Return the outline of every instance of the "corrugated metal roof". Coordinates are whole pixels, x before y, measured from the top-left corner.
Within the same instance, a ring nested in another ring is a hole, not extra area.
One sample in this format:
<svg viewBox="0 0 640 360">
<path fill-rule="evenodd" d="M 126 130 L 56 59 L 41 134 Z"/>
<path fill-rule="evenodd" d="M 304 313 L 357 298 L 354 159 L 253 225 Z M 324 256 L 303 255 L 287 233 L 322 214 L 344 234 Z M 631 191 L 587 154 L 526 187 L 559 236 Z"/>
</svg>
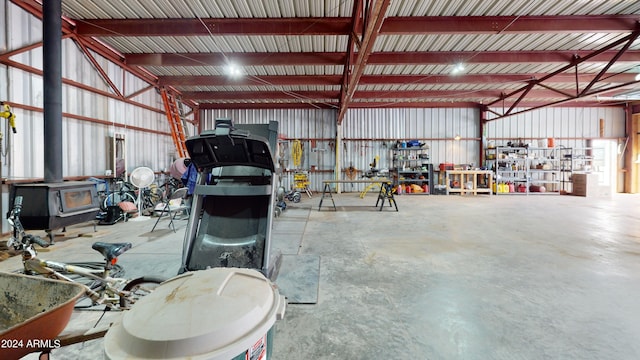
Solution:
<svg viewBox="0 0 640 360">
<path fill-rule="evenodd" d="M 347 36 L 310 36 L 235 36 L 231 37 L 217 36 L 172 36 L 154 37 L 118 36 L 102 37 L 101 39 L 120 52 L 125 54 L 130 53 L 222 53 L 287 52 L 341 52 L 346 46 Z"/>
<path fill-rule="evenodd" d="M 416 51 L 420 52 L 437 51 L 522 51 L 545 50 L 549 51 L 570 50 L 596 50 L 604 45 L 609 44 L 626 36 L 628 34 L 598 33 L 584 33 L 580 34 L 483 34 L 467 35 L 463 34 L 443 35 L 381 35 L 375 45 L 374 52 L 381 52 L 402 51 L 407 52 Z M 633 48 L 639 49 L 640 43 L 636 43 Z"/>
<path fill-rule="evenodd" d="M 96 2 L 80 0 L 63 0 L 63 9 L 66 15 L 75 19 L 93 19 L 108 18 L 112 19 L 165 18 L 273 18 L 300 17 L 350 17 L 353 6 L 353 0 L 259 0 L 231 0 L 221 1 L 199 0 L 156 0 L 152 1 L 138 0 L 113 0 Z"/>
<path fill-rule="evenodd" d="M 573 52 L 582 57 L 616 42 L 621 42 L 596 60 L 582 63 L 577 67 L 580 74 L 594 76 L 607 66 L 605 79 L 614 85 L 629 81 L 630 77 L 613 79 L 615 74 L 640 74 L 640 40 L 627 44 L 621 41 L 636 29 L 633 20 L 640 21 L 640 1 L 618 0 L 545 1 L 539 0 L 394 0 L 389 2 L 379 34 L 375 34 L 370 58 L 363 65 L 363 83 L 357 85 L 353 102 L 412 102 L 417 99 L 406 96 L 394 98 L 386 93 L 383 99 L 358 98 L 357 92 L 448 91 L 447 96 L 433 97 L 428 101 L 452 101 L 451 92 L 461 92 L 455 101 L 485 103 L 497 100 L 464 95 L 481 90 L 511 91 L 525 85 L 521 80 L 511 80 L 507 75 L 523 74 L 538 78 L 568 66 Z M 244 92 L 284 91 L 288 92 L 319 93 L 316 102 L 338 101 L 344 72 L 354 0 L 217 0 L 117 0 L 107 1 L 63 0 L 63 13 L 79 26 L 79 36 L 93 36 L 127 57 L 149 54 L 134 64 L 159 77 L 171 77 L 172 85 L 181 91 Z M 225 80 L 228 58 L 239 59 L 245 76 L 265 80 L 261 86 L 249 81 L 237 86 Z M 561 80 L 550 78 L 547 83 L 555 89 L 573 89 L 575 84 L 566 76 Z M 494 80 L 480 83 L 478 79 L 468 81 L 442 78 L 451 75 L 462 79 L 474 75 L 496 76 Z M 438 76 L 443 83 L 425 85 L 421 81 L 431 76 Z M 446 19 L 445 30 L 429 27 L 430 22 Z M 190 20 L 173 27 L 156 19 Z M 607 64 L 625 44 L 629 47 L 618 61 Z M 199 76 L 213 76 L 216 84 L 192 80 Z M 451 74 L 457 63 L 464 63 L 464 71 L 456 75 Z M 241 63 L 247 54 L 257 55 L 251 65 Z M 476 60 L 488 52 L 495 53 L 495 58 Z M 323 98 L 328 90 L 337 94 L 335 99 Z M 582 16 L 599 16 L 591 29 L 591 20 Z M 393 76 L 410 76 L 403 84 Z M 362 39 L 361 29 L 356 29 L 354 38 Z M 528 52 L 550 54 L 549 59 Z M 576 68 L 567 67 L 565 74 L 572 74 Z M 603 15 L 616 17 L 608 23 Z M 628 91 L 636 87 L 631 85 L 619 90 Z M 367 51 L 355 45 L 356 53 Z M 533 101 L 552 99 L 538 96 Z M 598 89 L 605 85 L 598 83 L 592 89 Z M 274 99 L 274 104 L 282 103 L 283 99 Z M 131 23 L 122 23 L 122 19 L 130 19 Z M 136 26 L 143 18 L 146 24 Z M 211 54 L 209 59 L 197 56 Z M 266 101 L 256 98 L 253 103 Z M 240 104 L 244 99 L 231 101 Z M 410 59 L 403 56 L 411 52 Z"/>
</svg>

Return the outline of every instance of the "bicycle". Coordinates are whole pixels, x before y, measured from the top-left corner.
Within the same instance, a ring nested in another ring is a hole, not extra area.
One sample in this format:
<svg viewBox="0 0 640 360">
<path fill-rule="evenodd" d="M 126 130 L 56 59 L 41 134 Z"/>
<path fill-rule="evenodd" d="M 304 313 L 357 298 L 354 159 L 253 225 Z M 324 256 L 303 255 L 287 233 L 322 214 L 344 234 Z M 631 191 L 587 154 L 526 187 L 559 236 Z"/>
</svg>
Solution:
<svg viewBox="0 0 640 360">
<path fill-rule="evenodd" d="M 121 277 L 124 273 L 124 269 L 117 263 L 118 257 L 131 248 L 132 243 L 115 243 L 97 242 L 93 244 L 92 248 L 102 254 L 105 259 L 104 263 L 94 262 L 66 263 L 41 259 L 37 257 L 37 252 L 34 245 L 46 248 L 51 244 L 38 236 L 26 233 L 20 221 L 20 214 L 22 206 L 22 196 L 16 196 L 13 207 L 7 217 L 8 222 L 13 228 L 12 234 L 7 243 L 7 247 L 11 247 L 15 250 L 21 252 L 23 267 L 20 271 L 28 275 L 43 276 L 49 278 L 78 283 L 85 287 L 85 297 L 80 299 L 76 304 L 76 308 L 94 308 L 101 305 L 105 305 L 105 310 L 127 310 L 140 298 L 149 293 L 166 279 L 146 276 L 133 279 L 128 279 Z"/>
<path fill-rule="evenodd" d="M 161 201 L 165 201 L 168 197 L 178 189 L 184 187 L 184 185 L 181 180 L 182 179 L 177 179 L 170 175 L 168 175 L 168 180 L 158 187 L 161 193 Z"/>
<path fill-rule="evenodd" d="M 110 206 L 115 206 L 124 201 L 128 202 L 137 203 L 136 192 L 136 188 L 130 183 L 120 178 L 115 180 L 115 185 L 116 189 L 108 193 L 102 202 L 102 206 L 106 209 Z"/>
<path fill-rule="evenodd" d="M 134 186 L 120 178 L 114 180 L 108 179 L 103 179 L 91 177 L 86 180 L 94 182 L 96 186 L 97 196 L 98 194 L 100 208 L 102 212 L 106 212 L 110 206 L 115 206 L 124 201 L 136 203 L 136 199 L 134 191 Z M 117 190 L 110 190 L 116 187 L 117 187 Z M 110 186 L 111 182 L 115 182 Z"/>
</svg>

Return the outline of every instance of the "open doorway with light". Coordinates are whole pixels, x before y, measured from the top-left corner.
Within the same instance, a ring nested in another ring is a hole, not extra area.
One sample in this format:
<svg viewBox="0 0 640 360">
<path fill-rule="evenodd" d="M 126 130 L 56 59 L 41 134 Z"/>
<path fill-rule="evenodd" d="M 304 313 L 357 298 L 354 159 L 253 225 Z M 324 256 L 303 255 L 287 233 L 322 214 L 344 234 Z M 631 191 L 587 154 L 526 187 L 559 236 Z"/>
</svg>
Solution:
<svg viewBox="0 0 640 360">
<path fill-rule="evenodd" d="M 593 139 L 591 143 L 590 151 L 592 160 L 591 165 L 591 172 L 598 175 L 598 185 L 607 187 L 608 193 L 615 193 L 617 190 L 617 175 L 618 171 L 617 167 L 618 145 L 616 140 L 600 139 Z"/>
</svg>

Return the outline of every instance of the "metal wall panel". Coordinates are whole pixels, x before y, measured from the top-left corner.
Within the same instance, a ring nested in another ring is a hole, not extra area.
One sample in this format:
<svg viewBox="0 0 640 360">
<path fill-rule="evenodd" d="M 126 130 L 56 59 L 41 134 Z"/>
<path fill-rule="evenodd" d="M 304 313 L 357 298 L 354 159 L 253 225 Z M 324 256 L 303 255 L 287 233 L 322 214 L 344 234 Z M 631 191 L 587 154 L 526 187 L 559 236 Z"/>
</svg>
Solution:
<svg viewBox="0 0 640 360">
<path fill-rule="evenodd" d="M 432 163 L 451 162 L 463 164 L 478 162 L 479 136 L 479 112 L 475 109 L 426 109 L 352 109 L 347 112 L 343 125 L 343 136 L 346 142 L 350 139 L 383 139 L 390 143 L 386 145 L 390 148 L 395 140 L 403 140 L 420 139 L 430 147 L 430 155 Z M 463 139 L 459 141 L 454 140 L 457 134 Z"/>
<path fill-rule="evenodd" d="M 458 164 L 477 164 L 479 157 L 479 112 L 475 109 L 352 109 L 347 111 L 343 124 L 343 144 L 339 154 L 343 170 L 353 165 L 359 172 L 359 176 L 370 169 L 369 165 L 378 156 L 377 169 L 389 169 L 391 165 L 392 148 L 398 140 L 420 139 L 430 147 L 431 162 L 437 165 L 442 162 L 452 162 Z M 310 174 L 312 191 L 321 191 L 321 180 L 334 178 L 335 158 L 335 110 L 296 109 L 266 110 L 206 110 L 200 113 L 204 129 L 212 129 L 215 118 L 231 117 L 235 123 L 267 123 L 270 119 L 279 121 L 281 137 L 291 140 L 300 138 L 303 148 L 303 159 L 301 168 L 308 170 L 313 166 L 316 171 Z M 291 141 L 285 141 L 283 155 L 287 164 L 291 164 L 290 153 Z M 282 180 L 285 187 L 290 187 L 290 176 L 284 176 Z M 460 135 L 463 139 L 459 141 L 454 140 L 454 135 Z M 363 186 L 358 185 L 353 187 L 357 191 L 363 190 Z M 339 176 L 344 179 L 344 172 Z"/>
<path fill-rule="evenodd" d="M 315 138 L 335 138 L 335 131 L 336 111 L 325 109 L 244 109 L 231 110 L 224 109 L 220 110 L 207 110 L 201 112 L 201 121 L 203 130 L 214 128 L 215 118 L 231 118 L 235 123 L 242 124 L 265 124 L 272 120 L 279 121 L 279 132 L 282 137 L 290 139 L 302 138 L 306 139 Z"/>
<path fill-rule="evenodd" d="M 343 170 L 352 165 L 362 173 L 367 171 L 374 158 L 379 156 L 378 169 L 388 169 L 391 165 L 392 148 L 397 140 L 420 139 L 430 147 L 430 160 L 436 167 L 443 162 L 479 166 L 480 132 L 478 110 L 466 108 L 444 109 L 352 109 L 347 111 L 343 124 L 343 144 L 340 154 Z M 604 119 L 605 137 L 614 138 L 624 136 L 624 111 L 619 108 L 545 108 L 490 122 L 485 127 L 485 136 L 501 145 L 509 141 L 522 141 L 535 143 L 549 137 L 555 138 L 555 144 L 573 148 L 587 147 L 587 139 L 599 137 L 600 119 Z M 324 150 L 313 152 L 310 139 L 332 139 L 335 135 L 335 111 L 299 109 L 273 110 L 207 110 L 202 113 L 204 129 L 212 128 L 214 119 L 220 117 L 230 117 L 237 123 L 265 123 L 272 119 L 280 121 L 280 134 L 287 139 L 301 139 L 303 143 L 303 170 L 314 166 L 323 172 L 311 172 L 312 190 L 321 191 L 321 180 L 334 178 L 332 171 L 335 165 L 335 143 L 330 140 L 316 140 L 315 147 Z M 286 144 L 285 158 L 289 161 L 288 153 L 290 144 Z M 288 186 L 290 180 L 285 176 L 282 183 Z M 354 190 L 361 191 L 363 186 L 354 186 Z M 457 134 L 462 140 L 453 140 Z M 344 178 L 344 172 L 339 177 Z"/>
<path fill-rule="evenodd" d="M 526 143 L 534 143 L 539 139 L 554 138 L 554 145 L 570 147 L 587 147 L 587 140 L 600 137 L 600 119 L 603 119 L 604 131 L 604 138 L 623 138 L 625 134 L 625 113 L 623 108 L 615 107 L 591 108 L 587 107 L 575 108 L 555 108 L 551 107 L 522 113 L 510 117 L 487 122 L 484 135 L 490 140 L 494 139 L 497 145 L 505 145 L 509 141 L 518 142 L 520 138 Z M 522 110 L 514 108 L 514 112 Z M 489 120 L 493 117 L 489 115 Z"/>
<path fill-rule="evenodd" d="M 62 112 L 88 119 L 81 120 L 71 117 L 63 117 L 63 176 L 88 176 L 101 175 L 111 167 L 108 162 L 108 150 L 113 132 L 125 133 L 126 139 L 129 172 L 138 166 L 148 166 L 156 170 L 168 167 L 175 156 L 175 148 L 169 135 L 160 135 L 129 128 L 134 126 L 169 133 L 168 121 L 163 113 L 150 110 L 74 86 L 63 85 Z M 17 116 L 18 133 L 14 135 L 8 128 L 0 129 L 6 134 L 3 144 L 2 176 L 10 179 L 37 178 L 44 177 L 44 151 L 39 144 L 43 144 L 43 116 L 41 112 L 24 110 L 17 107 L 13 110 Z M 42 26 L 41 21 L 10 3 L 3 1 L 2 18 L 8 32 L 3 32 L 1 41 L 8 43 L 4 49 L 8 51 L 42 41 Z M 43 77 L 10 67 L 3 74 L 2 99 L 21 105 L 43 108 Z M 62 41 L 63 77 L 101 91 L 114 92 L 87 57 L 72 40 L 66 39 Z M 146 82 L 128 73 L 120 67 L 95 53 L 90 53 L 120 91 L 131 93 L 147 86 Z M 38 69 L 42 69 L 42 48 L 38 48 L 16 55 L 11 59 Z M 137 96 L 135 100 L 142 104 L 162 109 L 162 101 L 156 91 L 150 90 Z"/>
</svg>

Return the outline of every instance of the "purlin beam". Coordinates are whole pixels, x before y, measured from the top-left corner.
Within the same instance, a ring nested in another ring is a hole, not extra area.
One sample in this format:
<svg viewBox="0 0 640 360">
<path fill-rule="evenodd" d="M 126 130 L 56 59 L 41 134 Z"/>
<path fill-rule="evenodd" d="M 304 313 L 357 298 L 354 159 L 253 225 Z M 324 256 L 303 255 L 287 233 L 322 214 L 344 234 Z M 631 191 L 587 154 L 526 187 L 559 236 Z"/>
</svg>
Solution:
<svg viewBox="0 0 640 360">
<path fill-rule="evenodd" d="M 188 98 L 195 100 L 215 101 L 216 100 L 267 100 L 272 99 L 276 100 L 289 99 L 338 99 L 340 95 L 340 91 L 297 91 L 293 92 L 273 91 L 195 91 L 193 92 L 182 92 L 182 96 Z M 377 91 L 356 91 L 353 96 L 353 100 L 397 99 L 440 98 L 493 98 L 501 95 L 502 90 L 498 89 L 482 89 L 478 90 L 399 90 Z M 536 90 L 530 90 L 530 94 L 538 98 L 557 98 L 559 93 L 554 90 L 538 89 Z M 565 97 L 566 93 L 560 93 Z"/>
<path fill-rule="evenodd" d="M 593 33 L 601 32 L 612 33 L 622 33 L 634 30 L 639 17 L 635 15 L 579 15 L 577 16 L 432 16 L 390 17 L 386 19 L 380 31 L 383 35 L 400 35 L 423 34 L 427 33 L 436 34 L 486 33 L 490 34 L 501 33 Z"/>
<path fill-rule="evenodd" d="M 311 17 L 309 18 L 241 18 L 225 19 L 217 18 L 195 19 L 86 19 L 77 22 L 77 34 L 84 36 L 177 36 L 244 35 L 349 35 L 352 28 L 351 19 L 347 17 L 337 17 L 323 18 Z M 487 33 L 591 33 L 595 32 L 618 33 L 633 31 L 638 15 L 607 15 L 575 16 L 426 16 L 392 17 L 385 19 L 379 34 L 388 35 L 440 34 Z"/>
<path fill-rule="evenodd" d="M 184 86 L 254 86 L 277 85 L 312 85 L 337 86 L 341 84 L 341 75 L 275 75 L 252 77 L 246 77 L 239 79 L 234 79 L 227 76 L 205 75 L 203 76 L 160 76 L 158 80 L 161 85 Z M 432 84 L 473 84 L 496 83 L 526 83 L 531 80 L 539 79 L 547 75 L 545 74 L 463 74 L 454 76 L 450 75 L 363 75 L 360 79 L 359 85 L 389 84 L 393 85 Z M 636 77 L 634 73 L 612 73 L 604 75 L 609 81 L 622 83 L 631 81 Z M 565 73 L 556 75 L 551 82 L 556 83 L 575 83 L 575 75 Z M 594 74 L 579 74 L 580 81 L 589 81 L 593 78 Z"/>
<path fill-rule="evenodd" d="M 200 109 L 306 109 L 310 108 L 315 109 L 334 109 L 333 103 L 311 102 L 269 102 L 237 103 L 233 102 L 225 103 L 216 102 L 214 103 L 200 103 Z M 401 101 L 352 102 L 350 108 L 478 108 L 478 103 L 473 102 L 409 101 L 403 100 Z M 589 101 L 584 100 L 568 104 L 560 103 L 556 106 L 579 107 L 599 107 L 612 105 L 611 102 Z M 549 102 L 534 101 L 526 100 L 520 103 L 523 106 L 529 106 L 544 107 Z M 505 105 L 511 105 L 511 102 L 506 102 Z M 613 103 L 613 105 L 620 105 L 617 103 Z M 486 110 L 494 113 L 494 111 Z"/>
<path fill-rule="evenodd" d="M 343 17 L 310 17 L 308 18 L 219 18 L 187 19 L 176 18 L 170 19 L 86 19 L 77 23 L 77 33 L 83 36 L 177 36 L 246 35 L 347 35 L 350 29 L 350 19 Z"/>
<path fill-rule="evenodd" d="M 288 66 L 292 64 L 301 65 L 338 65 L 345 64 L 346 56 L 344 52 L 304 52 L 282 53 L 261 52 L 259 53 L 131 53 L 125 55 L 127 64 L 138 66 L 227 66 L 228 60 L 241 66 Z M 588 55 L 591 51 L 578 50 L 574 51 L 484 51 L 480 52 L 466 51 L 422 52 L 374 52 L 369 56 L 368 64 L 372 65 L 425 64 L 452 64 L 462 62 L 468 64 L 514 63 L 564 63 L 572 61 L 575 56 L 582 57 Z M 640 50 L 627 50 L 617 61 L 640 62 Z M 593 61 L 600 61 L 607 62 L 615 55 L 616 51 L 608 51 L 590 59 Z"/>
</svg>

